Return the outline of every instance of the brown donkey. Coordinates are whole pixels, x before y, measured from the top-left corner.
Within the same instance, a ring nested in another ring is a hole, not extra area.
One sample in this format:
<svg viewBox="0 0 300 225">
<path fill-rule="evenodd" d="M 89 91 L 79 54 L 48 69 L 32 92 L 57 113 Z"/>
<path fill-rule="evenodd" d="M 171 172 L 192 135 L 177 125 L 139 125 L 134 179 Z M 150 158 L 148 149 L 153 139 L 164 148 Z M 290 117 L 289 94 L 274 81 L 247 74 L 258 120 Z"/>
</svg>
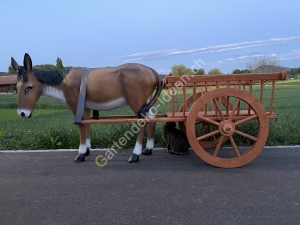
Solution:
<svg viewBox="0 0 300 225">
<path fill-rule="evenodd" d="M 155 118 L 155 114 L 151 111 L 151 107 L 153 106 L 161 92 L 162 88 L 162 84 L 156 71 L 150 68 L 140 64 L 130 63 L 115 67 L 97 68 L 91 69 L 88 75 L 86 83 L 86 93 L 84 105 L 83 119 L 90 119 L 90 110 L 110 110 L 129 105 L 135 114 L 140 118 L 144 115 L 150 118 Z M 69 106 L 75 116 L 76 113 L 82 76 L 86 68 L 74 68 L 62 70 L 47 71 L 32 69 L 32 60 L 27 52 L 24 56 L 23 66 L 19 66 L 15 60 L 11 57 L 11 64 L 18 76 L 17 88 L 18 92 L 18 107 L 17 111 L 20 116 L 27 118 L 31 117 L 34 107 L 40 96 L 48 96 L 64 103 Z M 142 152 L 142 146 L 145 130 L 145 126 L 139 129 L 135 146 L 128 162 L 138 162 L 140 154 L 150 155 L 154 146 L 154 137 L 155 123 L 148 123 L 148 134 L 146 148 Z M 79 152 L 75 159 L 76 162 L 82 162 L 88 154 L 91 147 L 90 136 L 90 125 L 78 124 L 80 139 Z M 151 96 L 156 88 L 156 91 L 153 97 Z"/>
</svg>

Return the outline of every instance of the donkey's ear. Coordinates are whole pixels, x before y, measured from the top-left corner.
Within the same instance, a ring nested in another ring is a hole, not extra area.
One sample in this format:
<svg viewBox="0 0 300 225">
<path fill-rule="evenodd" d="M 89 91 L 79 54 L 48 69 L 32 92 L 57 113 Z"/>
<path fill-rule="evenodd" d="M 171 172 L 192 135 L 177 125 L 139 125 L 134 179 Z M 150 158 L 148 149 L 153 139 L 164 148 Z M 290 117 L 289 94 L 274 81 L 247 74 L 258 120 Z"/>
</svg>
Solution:
<svg viewBox="0 0 300 225">
<path fill-rule="evenodd" d="M 32 69 L 32 61 L 28 53 L 25 53 L 24 58 L 23 64 L 26 71 L 31 71 Z"/>
<path fill-rule="evenodd" d="M 19 66 L 18 64 L 12 56 L 11 59 L 11 65 L 14 70 L 17 71 Z"/>
</svg>

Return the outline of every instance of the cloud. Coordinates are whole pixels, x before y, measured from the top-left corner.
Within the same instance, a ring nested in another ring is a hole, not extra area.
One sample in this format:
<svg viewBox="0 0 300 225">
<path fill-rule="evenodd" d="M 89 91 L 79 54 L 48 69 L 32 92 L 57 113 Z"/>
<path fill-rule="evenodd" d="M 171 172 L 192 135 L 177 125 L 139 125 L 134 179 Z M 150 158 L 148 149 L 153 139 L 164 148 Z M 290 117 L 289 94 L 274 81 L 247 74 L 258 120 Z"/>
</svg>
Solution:
<svg viewBox="0 0 300 225">
<path fill-rule="evenodd" d="M 300 59 L 300 50 L 293 50 L 293 51 L 279 56 L 279 59 L 285 61 L 287 60 Z"/>
<path fill-rule="evenodd" d="M 243 63 L 250 61 L 255 58 L 265 56 L 275 57 L 279 60 L 282 61 L 286 61 L 296 59 L 300 59 L 300 50 L 293 50 L 290 52 L 286 53 L 278 55 L 279 54 L 274 54 L 274 53 L 266 55 L 267 54 L 252 54 L 234 57 L 232 57 L 222 60 L 220 60 L 206 64 L 209 66 L 216 66 L 227 65 L 231 63 L 238 63 L 245 62 Z"/>
<path fill-rule="evenodd" d="M 243 42 L 231 44 L 218 45 L 214 46 L 210 46 L 202 48 L 193 49 L 187 50 L 176 50 L 178 49 L 162 50 L 154 51 L 150 52 L 138 53 L 128 55 L 120 56 L 112 59 L 121 59 L 124 61 L 136 61 L 147 60 L 170 57 L 173 56 L 188 54 L 192 54 L 199 53 L 197 54 L 214 53 L 227 51 L 231 51 L 262 46 L 278 44 L 283 44 L 298 41 L 300 41 L 300 36 L 291 36 L 293 37 L 279 38 L 274 38 L 267 40 L 260 40 L 249 42 Z"/>
<path fill-rule="evenodd" d="M 134 61 L 139 61 L 143 59 L 144 58 L 139 57 L 141 58 L 133 58 L 124 60 L 124 62 L 128 62 L 131 61 L 129 62 Z"/>
<path fill-rule="evenodd" d="M 165 54 L 171 53 L 175 51 L 177 51 L 177 49 L 172 49 L 168 50 L 163 50 L 148 52 L 138 53 L 122 56 L 116 57 L 111 59 L 128 59 L 139 60 L 146 57 L 153 57 Z"/>
<path fill-rule="evenodd" d="M 244 57 L 246 55 L 264 55 L 269 54 L 265 51 L 244 51 L 241 53 L 237 52 L 230 54 L 227 55 L 230 57 Z"/>
<path fill-rule="evenodd" d="M 245 63 L 252 60 L 252 59 L 258 57 L 265 56 L 267 55 L 255 54 L 252 54 L 248 55 L 244 55 L 236 57 L 232 57 L 222 60 L 221 60 L 207 64 L 210 66 L 215 66 L 228 65 L 232 63 L 241 63 L 241 62 Z M 277 56 L 275 55 L 277 54 L 270 54 L 266 56 Z"/>
</svg>

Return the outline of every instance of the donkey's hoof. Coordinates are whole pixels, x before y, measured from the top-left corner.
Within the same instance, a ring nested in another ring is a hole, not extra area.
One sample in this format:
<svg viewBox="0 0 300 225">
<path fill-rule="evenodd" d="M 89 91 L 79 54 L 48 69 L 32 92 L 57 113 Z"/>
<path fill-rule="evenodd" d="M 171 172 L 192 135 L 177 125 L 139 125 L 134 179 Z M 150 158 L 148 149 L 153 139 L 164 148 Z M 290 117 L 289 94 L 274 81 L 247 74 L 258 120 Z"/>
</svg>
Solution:
<svg viewBox="0 0 300 225">
<path fill-rule="evenodd" d="M 79 163 L 84 161 L 85 159 L 85 154 L 80 154 L 80 153 L 76 156 L 75 161 L 75 162 Z"/>
<path fill-rule="evenodd" d="M 87 148 L 85 155 L 86 156 L 88 156 L 90 153 L 90 148 Z"/>
<path fill-rule="evenodd" d="M 143 149 L 142 152 L 143 155 L 152 155 L 152 150 L 147 149 Z"/>
<path fill-rule="evenodd" d="M 168 152 L 170 154 L 175 154 L 173 150 L 171 149 L 169 149 Z"/>
<path fill-rule="evenodd" d="M 139 155 L 137 155 L 133 153 L 132 153 L 130 157 L 127 161 L 129 163 L 134 163 L 139 161 Z"/>
</svg>

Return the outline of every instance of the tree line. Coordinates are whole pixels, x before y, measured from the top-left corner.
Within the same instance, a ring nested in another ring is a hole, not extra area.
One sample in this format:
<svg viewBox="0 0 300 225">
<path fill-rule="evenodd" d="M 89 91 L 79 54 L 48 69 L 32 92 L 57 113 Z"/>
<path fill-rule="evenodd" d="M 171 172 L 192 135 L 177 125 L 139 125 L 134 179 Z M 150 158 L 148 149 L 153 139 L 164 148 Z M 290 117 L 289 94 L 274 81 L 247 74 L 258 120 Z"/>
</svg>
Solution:
<svg viewBox="0 0 300 225">
<path fill-rule="evenodd" d="M 63 64 L 62 59 L 59 57 L 58 56 L 55 62 L 56 62 L 55 66 L 54 64 L 44 64 L 34 65 L 33 67 L 34 69 L 45 70 L 52 70 L 67 69 L 72 67 L 68 66 L 64 67 Z M 8 72 L 11 73 L 15 73 L 15 72 L 11 65 L 8 68 Z"/>
<path fill-rule="evenodd" d="M 298 68 L 286 68 L 281 66 L 279 60 L 275 57 L 277 56 L 262 56 L 246 63 L 245 69 L 233 69 L 232 74 L 256 73 L 258 73 L 279 72 L 283 70 L 284 70 L 289 78 L 294 77 L 295 77 L 300 74 L 300 67 Z M 203 68 L 195 69 L 189 68 L 187 67 L 183 64 L 176 64 L 171 67 L 171 72 L 169 75 L 175 76 L 190 75 L 206 75 L 223 74 L 220 70 L 219 68 L 213 68 L 209 70 L 207 74 Z"/>
</svg>

